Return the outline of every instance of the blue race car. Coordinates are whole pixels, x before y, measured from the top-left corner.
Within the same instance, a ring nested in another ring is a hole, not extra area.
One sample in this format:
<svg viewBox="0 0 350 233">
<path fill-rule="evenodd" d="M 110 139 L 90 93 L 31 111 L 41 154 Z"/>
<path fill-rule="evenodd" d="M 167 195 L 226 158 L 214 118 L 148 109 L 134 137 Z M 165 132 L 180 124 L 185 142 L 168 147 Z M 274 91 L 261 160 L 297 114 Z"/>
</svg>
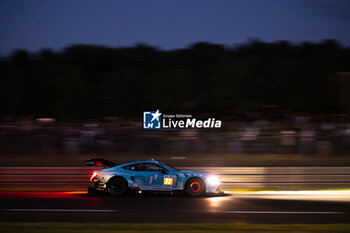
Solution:
<svg viewBox="0 0 350 233">
<path fill-rule="evenodd" d="M 195 171 L 179 170 L 165 163 L 159 161 L 153 160 L 136 161 L 127 163 L 120 165 L 116 165 L 106 160 L 100 159 L 93 159 L 85 161 L 85 164 L 89 166 L 103 167 L 104 166 L 108 168 L 93 172 L 90 181 L 89 193 L 93 193 L 97 191 L 105 191 L 114 196 L 120 196 L 124 194 L 129 190 L 146 191 L 152 191 L 156 192 L 163 191 L 169 192 L 183 190 L 190 196 L 200 196 L 209 193 L 218 193 L 221 182 L 218 176 L 205 172 Z"/>
</svg>

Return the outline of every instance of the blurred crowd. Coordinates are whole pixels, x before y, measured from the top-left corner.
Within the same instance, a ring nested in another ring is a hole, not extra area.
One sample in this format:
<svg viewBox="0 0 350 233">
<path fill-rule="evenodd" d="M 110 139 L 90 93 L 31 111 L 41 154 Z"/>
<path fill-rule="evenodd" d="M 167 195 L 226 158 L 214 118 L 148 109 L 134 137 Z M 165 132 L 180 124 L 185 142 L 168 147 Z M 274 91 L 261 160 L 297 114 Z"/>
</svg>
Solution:
<svg viewBox="0 0 350 233">
<path fill-rule="evenodd" d="M 278 119 L 262 116 L 257 113 L 239 114 L 235 113 L 229 117 L 222 117 L 223 124 L 221 129 L 183 129 L 161 130 L 142 130 L 142 119 L 138 118 L 107 117 L 99 120 L 71 121 L 60 121 L 53 118 L 44 118 L 0 119 L 0 154 L 7 154 L 105 154 L 122 153 L 145 154 L 168 154 L 172 155 L 193 154 L 232 154 L 237 153 L 253 154 L 260 153 L 279 154 L 283 153 L 313 155 L 327 155 L 336 156 L 350 153 L 350 124 L 346 124 L 337 116 L 329 116 L 301 114 L 288 114 Z"/>
</svg>

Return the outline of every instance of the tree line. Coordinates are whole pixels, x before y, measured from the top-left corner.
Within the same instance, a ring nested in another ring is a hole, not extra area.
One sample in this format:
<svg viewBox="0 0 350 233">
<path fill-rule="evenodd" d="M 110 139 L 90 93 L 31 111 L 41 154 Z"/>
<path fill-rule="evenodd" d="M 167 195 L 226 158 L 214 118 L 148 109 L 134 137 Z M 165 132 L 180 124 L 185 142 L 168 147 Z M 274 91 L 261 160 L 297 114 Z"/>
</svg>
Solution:
<svg viewBox="0 0 350 233">
<path fill-rule="evenodd" d="M 304 43 L 296 45 L 285 41 L 270 43 L 255 41 L 232 48 L 217 44 L 198 42 L 186 48 L 166 51 L 144 44 L 136 45 L 132 47 L 116 48 L 92 45 L 72 45 L 60 51 L 45 49 L 34 54 L 24 50 L 16 50 L 10 57 L 2 58 L 0 62 L 0 116 L 19 116 L 28 115 L 63 118 L 83 118 L 107 116 L 137 116 L 144 110 L 153 110 L 160 109 L 176 113 L 180 111 L 184 113 L 212 112 L 221 113 L 235 109 L 244 109 L 257 110 L 266 105 L 288 110 L 315 113 L 341 113 L 341 84 L 337 72 L 350 71 L 350 49 L 339 45 L 336 41 L 329 40 L 318 43 Z"/>
</svg>

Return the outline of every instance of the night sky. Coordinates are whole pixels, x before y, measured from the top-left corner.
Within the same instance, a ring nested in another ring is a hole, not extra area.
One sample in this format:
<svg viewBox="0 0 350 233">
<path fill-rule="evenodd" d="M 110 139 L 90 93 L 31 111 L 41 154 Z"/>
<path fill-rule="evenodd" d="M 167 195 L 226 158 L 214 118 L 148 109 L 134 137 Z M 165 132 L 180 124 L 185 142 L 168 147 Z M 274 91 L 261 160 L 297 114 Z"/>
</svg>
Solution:
<svg viewBox="0 0 350 233">
<path fill-rule="evenodd" d="M 164 49 L 182 48 L 199 41 L 205 41 L 233 46 L 237 44 L 245 43 L 252 39 L 259 39 L 265 41 L 289 40 L 297 43 L 303 41 L 319 42 L 324 39 L 336 39 L 345 46 L 349 46 L 350 38 L 350 1 L 344 0 L 243 0 L 239 1 L 229 0 L 214 0 L 210 1 L 200 0 L 178 0 L 174 1 L 156 0 L 127 0 L 123 1 L 113 0 L 66 0 L 53 1 L 41 0 L 1 0 L 0 5 L 0 55 L 8 55 L 15 49 L 26 49 L 32 51 L 38 51 L 43 48 L 59 49 L 72 44 L 96 44 L 116 47 L 123 46 L 131 46 L 137 43 L 144 43 Z"/>
</svg>

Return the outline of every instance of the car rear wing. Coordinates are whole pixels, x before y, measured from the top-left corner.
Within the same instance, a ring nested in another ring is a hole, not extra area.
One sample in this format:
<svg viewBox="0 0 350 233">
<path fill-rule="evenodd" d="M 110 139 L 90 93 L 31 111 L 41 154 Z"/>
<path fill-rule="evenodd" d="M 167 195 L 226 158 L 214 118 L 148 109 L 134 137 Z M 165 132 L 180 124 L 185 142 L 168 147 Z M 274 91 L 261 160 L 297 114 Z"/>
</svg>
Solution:
<svg viewBox="0 0 350 233">
<path fill-rule="evenodd" d="M 98 158 L 96 159 L 91 159 L 84 161 L 84 163 L 86 166 L 95 167 L 113 167 L 117 165 L 117 164 L 114 163 L 110 161 L 103 159 Z"/>
</svg>

